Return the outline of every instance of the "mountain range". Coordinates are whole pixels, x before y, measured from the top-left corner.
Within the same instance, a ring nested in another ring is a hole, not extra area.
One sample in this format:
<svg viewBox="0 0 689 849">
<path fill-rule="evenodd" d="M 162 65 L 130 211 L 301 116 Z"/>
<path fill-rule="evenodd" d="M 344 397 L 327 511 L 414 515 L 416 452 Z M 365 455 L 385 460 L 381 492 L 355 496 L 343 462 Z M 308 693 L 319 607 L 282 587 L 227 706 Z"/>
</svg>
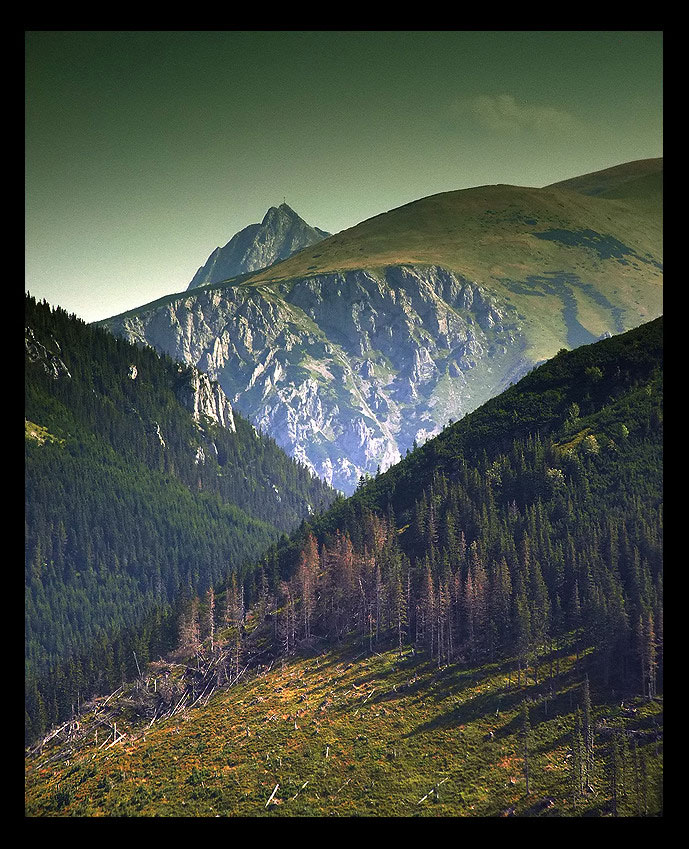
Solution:
<svg viewBox="0 0 689 849">
<path fill-rule="evenodd" d="M 285 234 L 306 224 L 284 205 L 228 243 L 227 264 L 207 262 L 209 281 L 92 326 L 27 295 L 25 310 L 25 811 L 28 816 L 343 816 L 663 816 L 663 480 L 662 160 L 642 160 L 538 188 L 497 185 L 444 193 L 409 203 L 294 251 Z M 258 266 L 223 279 L 227 270 L 252 256 Z"/>
<path fill-rule="evenodd" d="M 485 402 L 562 348 L 573 348 L 632 328 L 662 313 L 662 158 L 629 163 L 541 188 L 493 185 L 436 194 L 383 213 L 268 265 L 281 251 L 260 254 L 264 268 L 221 281 L 226 272 L 210 260 L 208 283 L 199 289 L 200 271 L 188 292 L 171 295 L 101 322 L 109 331 L 196 367 L 218 382 L 232 404 L 289 453 L 337 489 L 351 494 L 363 478 L 391 466 L 406 452 Z M 282 244 L 282 216 L 271 210 L 263 221 L 261 243 Z"/>
</svg>

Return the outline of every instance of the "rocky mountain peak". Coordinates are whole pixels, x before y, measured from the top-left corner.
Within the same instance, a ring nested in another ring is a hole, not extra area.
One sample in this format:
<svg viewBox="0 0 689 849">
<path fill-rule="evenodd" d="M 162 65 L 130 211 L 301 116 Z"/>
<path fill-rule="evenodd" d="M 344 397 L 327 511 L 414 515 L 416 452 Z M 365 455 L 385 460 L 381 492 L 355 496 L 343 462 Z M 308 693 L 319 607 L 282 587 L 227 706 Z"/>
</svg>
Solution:
<svg viewBox="0 0 689 849">
<path fill-rule="evenodd" d="M 272 226 L 276 223 L 282 220 L 286 220 L 292 222 L 298 222 L 308 227 L 309 226 L 288 204 L 284 202 L 277 207 L 270 207 L 266 213 L 261 223 L 261 226 Z"/>
<path fill-rule="evenodd" d="M 260 270 L 322 240 L 331 234 L 307 224 L 285 201 L 277 207 L 270 207 L 260 224 L 252 224 L 235 234 L 223 248 L 218 247 L 211 253 L 206 262 L 197 272 L 187 289 L 192 289 L 203 285 L 222 282 L 238 275 Z"/>
<path fill-rule="evenodd" d="M 524 349 L 523 330 L 511 305 L 495 299 L 477 283 L 437 267 L 390 267 L 378 274 L 361 270 L 295 279 L 272 298 L 252 287 L 234 286 L 205 290 L 170 301 L 162 308 L 110 320 L 106 325 L 118 335 L 143 341 L 200 371 L 209 383 L 204 393 L 190 387 L 188 408 L 218 419 L 218 403 L 208 390 L 213 380 L 217 381 L 227 399 L 281 447 L 330 484 L 349 494 L 355 489 L 362 474 L 374 474 L 398 461 L 409 447 L 439 432 L 448 421 L 481 404 L 526 368 L 519 355 Z"/>
</svg>

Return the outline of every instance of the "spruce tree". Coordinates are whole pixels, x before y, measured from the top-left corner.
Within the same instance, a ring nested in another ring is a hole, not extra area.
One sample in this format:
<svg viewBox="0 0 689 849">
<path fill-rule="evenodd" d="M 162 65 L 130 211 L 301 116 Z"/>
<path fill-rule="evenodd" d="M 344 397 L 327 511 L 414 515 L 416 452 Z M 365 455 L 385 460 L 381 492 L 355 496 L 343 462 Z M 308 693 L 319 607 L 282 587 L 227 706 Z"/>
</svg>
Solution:
<svg viewBox="0 0 689 849">
<path fill-rule="evenodd" d="M 589 683 L 588 675 L 586 675 L 582 689 L 583 732 L 584 746 L 584 768 L 585 782 L 587 787 L 594 787 L 595 769 L 595 751 L 593 723 Z"/>
<path fill-rule="evenodd" d="M 526 796 L 530 795 L 530 757 L 531 735 L 531 729 L 529 717 L 529 709 L 528 702 L 524 701 L 522 708 L 522 723 L 521 736 L 523 755 L 524 772 L 526 787 Z"/>
<path fill-rule="evenodd" d="M 584 760 L 585 756 L 582 732 L 581 712 L 579 707 L 576 708 L 575 720 L 572 733 L 571 752 L 571 781 L 573 804 L 576 808 L 584 796 Z"/>
</svg>

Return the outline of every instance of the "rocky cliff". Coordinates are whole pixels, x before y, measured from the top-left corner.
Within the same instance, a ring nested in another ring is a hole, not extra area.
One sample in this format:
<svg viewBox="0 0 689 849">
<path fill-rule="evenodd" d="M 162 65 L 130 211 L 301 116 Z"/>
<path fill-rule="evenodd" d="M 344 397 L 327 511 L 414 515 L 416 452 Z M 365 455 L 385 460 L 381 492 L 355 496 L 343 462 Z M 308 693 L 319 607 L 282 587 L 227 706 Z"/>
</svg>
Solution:
<svg viewBox="0 0 689 849">
<path fill-rule="evenodd" d="M 362 476 L 391 465 L 412 446 L 469 412 L 562 348 L 573 348 L 632 328 L 662 313 L 662 159 L 630 163 L 550 187 L 483 186 L 433 195 L 370 218 L 266 268 L 237 279 L 173 295 L 103 322 L 111 331 L 167 353 L 218 380 L 231 403 L 321 477 L 349 494 Z M 276 236 L 295 214 L 283 208 L 269 211 L 263 224 Z M 260 263 L 271 261 L 277 254 L 259 251 L 261 240 L 254 234 L 250 240 Z M 207 280 L 230 277 L 227 269 L 219 273 L 219 256 Z"/>
<path fill-rule="evenodd" d="M 207 284 L 221 282 L 242 274 L 262 269 L 322 240 L 330 234 L 308 224 L 284 202 L 278 207 L 271 207 L 260 224 L 252 224 L 240 231 L 222 248 L 218 247 L 214 250 L 189 284 L 188 290 Z"/>
<path fill-rule="evenodd" d="M 69 370 L 61 358 L 62 351 L 58 342 L 51 336 L 48 344 L 50 348 L 39 341 L 36 337 L 33 328 L 25 326 L 25 354 L 28 361 L 32 363 L 40 363 L 47 374 L 52 378 L 56 380 L 62 377 L 71 378 Z"/>
<path fill-rule="evenodd" d="M 182 404 L 192 415 L 195 421 L 199 423 L 206 418 L 231 431 L 236 432 L 235 423 L 231 406 L 224 392 L 217 382 L 211 380 L 208 375 L 193 369 L 190 373 L 186 373 L 183 380 L 179 386 L 176 394 Z"/>
<path fill-rule="evenodd" d="M 473 409 L 520 376 L 531 365 L 523 359 L 524 339 L 515 308 L 499 301 L 474 282 L 439 267 L 392 266 L 379 273 L 364 271 L 325 274 L 292 281 L 278 289 L 227 285 L 169 298 L 163 302 L 104 322 L 110 330 L 133 341 L 145 343 L 201 370 L 219 383 L 233 405 L 322 478 L 345 492 L 352 492 L 362 475 L 373 474 L 397 461 L 415 441 L 422 442 L 453 419 Z"/>
</svg>

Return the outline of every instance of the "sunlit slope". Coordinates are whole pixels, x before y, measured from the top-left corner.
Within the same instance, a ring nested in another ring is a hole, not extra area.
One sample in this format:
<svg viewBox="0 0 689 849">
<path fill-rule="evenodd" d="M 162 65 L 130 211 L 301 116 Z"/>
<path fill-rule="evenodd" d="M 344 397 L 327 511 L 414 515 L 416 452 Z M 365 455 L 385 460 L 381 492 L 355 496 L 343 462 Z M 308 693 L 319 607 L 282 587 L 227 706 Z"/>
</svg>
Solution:
<svg viewBox="0 0 689 849">
<path fill-rule="evenodd" d="M 606 187 L 602 195 L 582 194 L 581 187 L 597 186 L 595 174 L 565 182 L 567 187 L 528 188 L 505 185 L 485 186 L 430 196 L 369 219 L 245 280 L 243 285 L 273 284 L 329 272 L 362 268 L 377 269 L 399 264 L 438 265 L 478 282 L 516 306 L 525 319 L 532 359 L 551 355 L 568 342 L 568 309 L 593 337 L 628 329 L 662 314 L 662 170 L 631 163 L 598 181 Z"/>
<path fill-rule="evenodd" d="M 363 656 L 359 646 L 317 657 L 295 659 L 215 696 L 205 705 L 170 719 L 133 726 L 123 714 L 116 719 L 121 742 L 108 743 L 108 724 L 98 724 L 98 714 L 84 715 L 76 747 L 48 748 L 28 759 L 26 778 L 27 816 L 466 816 L 561 816 L 610 814 L 610 793 L 603 780 L 597 793 L 575 810 L 571 796 L 571 734 L 581 697 L 581 663 L 572 650 L 560 659 L 558 680 L 547 703 L 532 682 L 517 686 L 507 667 L 496 664 L 476 669 L 437 668 L 435 663 L 392 651 Z M 650 814 L 658 814 L 663 758 L 656 756 L 657 738 L 662 736 L 662 703 L 634 699 L 632 716 L 616 702 L 595 704 L 596 722 L 634 736 L 648 760 L 647 801 Z M 526 794 L 520 708 L 525 699 L 534 699 L 531 709 L 530 793 Z M 618 802 L 620 815 L 634 815 L 636 800 L 632 793 Z M 601 745 L 601 760 L 608 751 Z"/>
<path fill-rule="evenodd" d="M 663 158 L 654 158 L 635 161 L 557 182 L 546 187 L 550 188 L 570 190 L 593 196 L 642 200 L 662 199 Z"/>
</svg>

